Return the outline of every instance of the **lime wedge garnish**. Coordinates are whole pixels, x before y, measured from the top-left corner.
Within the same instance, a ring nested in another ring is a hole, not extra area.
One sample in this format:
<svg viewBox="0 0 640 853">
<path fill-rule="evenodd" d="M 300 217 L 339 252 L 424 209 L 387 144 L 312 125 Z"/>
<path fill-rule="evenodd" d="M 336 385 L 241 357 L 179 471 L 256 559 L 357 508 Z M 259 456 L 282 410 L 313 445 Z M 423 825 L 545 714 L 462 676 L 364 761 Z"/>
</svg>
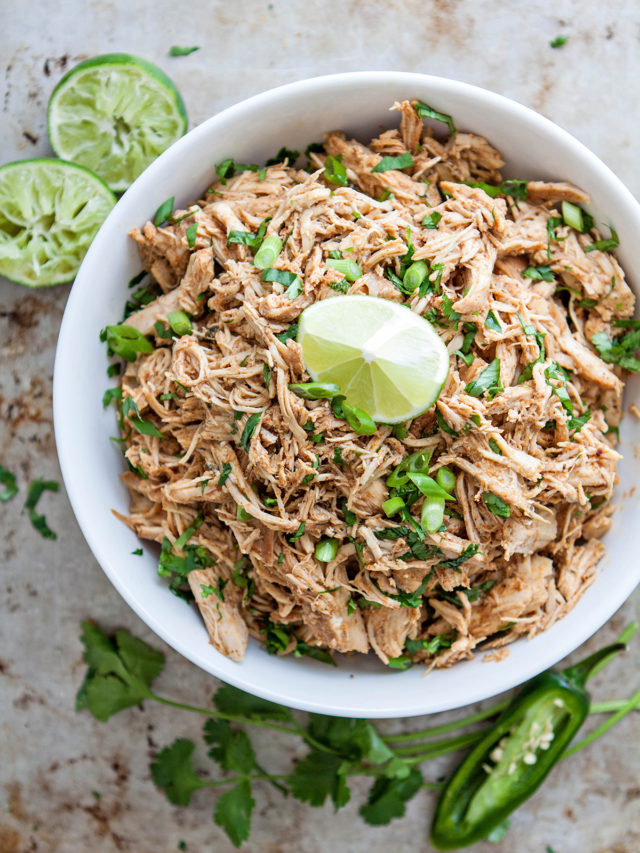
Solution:
<svg viewBox="0 0 640 853">
<path fill-rule="evenodd" d="M 186 132 L 187 115 L 181 96 L 173 83 L 159 68 L 145 60 L 126 54 L 115 53 L 99 56 L 81 63 L 70 70 L 60 81 L 52 93 L 48 108 L 48 133 L 51 146 L 59 157 L 83 165 L 96 173 L 116 192 L 124 191 L 155 158 Z"/>
<path fill-rule="evenodd" d="M 59 284 L 73 279 L 92 240 L 116 201 L 115 196 L 101 180 L 83 167 L 51 159 L 34 159 L 10 163 L 0 167 L 0 274 L 18 283 L 33 287 L 39 287 Z"/>
<path fill-rule="evenodd" d="M 314 381 L 337 383 L 349 404 L 365 411 L 377 422 L 396 423 L 413 418 L 431 406 L 438 397 L 448 373 L 449 357 L 446 347 L 430 323 L 410 310 L 396 303 L 375 297 L 350 295 L 330 298 L 317 302 L 305 310 L 300 317 L 298 336 L 307 370 Z"/>
</svg>

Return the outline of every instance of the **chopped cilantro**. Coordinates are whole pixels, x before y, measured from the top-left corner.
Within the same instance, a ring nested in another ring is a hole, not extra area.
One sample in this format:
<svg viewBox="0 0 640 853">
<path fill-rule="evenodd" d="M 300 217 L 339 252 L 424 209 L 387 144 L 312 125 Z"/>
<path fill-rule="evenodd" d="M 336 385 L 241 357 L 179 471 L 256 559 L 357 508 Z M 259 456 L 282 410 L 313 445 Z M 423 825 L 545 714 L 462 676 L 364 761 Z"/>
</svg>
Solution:
<svg viewBox="0 0 640 853">
<path fill-rule="evenodd" d="M 175 198 L 172 196 L 164 201 L 157 209 L 154 215 L 154 224 L 156 227 L 160 227 L 167 222 L 173 209 Z"/>
<path fill-rule="evenodd" d="M 53 540 L 57 539 L 57 534 L 48 527 L 45 516 L 41 515 L 36 512 L 36 506 L 40 498 L 44 491 L 58 492 L 59 488 L 59 484 L 55 481 L 45 481 L 41 477 L 29 483 L 27 491 L 27 496 L 24 507 L 28 512 L 29 518 L 33 527 L 43 538 Z"/>
<path fill-rule="evenodd" d="M 16 476 L 2 466 L 0 464 L 0 483 L 5 487 L 1 493 L 0 491 L 0 502 L 6 502 L 12 499 L 18 492 Z"/>
<path fill-rule="evenodd" d="M 175 46 L 175 45 L 170 48 L 169 55 L 172 57 L 177 57 L 186 56 L 191 54 L 199 50 L 200 48 L 199 46 L 185 47 Z"/>
<path fill-rule="evenodd" d="M 465 386 L 465 392 L 471 396 L 476 397 L 480 397 L 487 391 L 489 395 L 489 399 L 493 399 L 494 396 L 504 390 L 500 377 L 500 359 L 496 358 L 473 380 Z"/>
<path fill-rule="evenodd" d="M 251 438 L 262 416 L 262 412 L 256 412 L 248 417 L 241 435 L 240 442 L 240 446 L 248 453 Z"/>
<path fill-rule="evenodd" d="M 597 250 L 604 252 L 609 252 L 615 250 L 619 245 L 619 240 L 618 235 L 612 226 L 608 226 L 611 233 L 610 238 L 603 239 L 599 240 L 584 248 L 584 252 L 587 253 Z"/>
<path fill-rule="evenodd" d="M 298 333 L 298 323 L 297 321 L 290 325 L 287 329 L 281 333 L 275 335 L 275 337 L 283 343 L 286 343 L 287 340 L 296 338 Z"/>
<path fill-rule="evenodd" d="M 414 160 L 412 156 L 408 151 L 398 156 L 384 156 L 372 170 L 372 173 L 380 173 L 392 170 L 401 170 L 410 167 L 414 165 Z"/>
<path fill-rule="evenodd" d="M 570 36 L 560 35 L 554 38 L 550 43 L 550 47 L 554 49 L 559 48 L 566 44 Z"/>
<path fill-rule="evenodd" d="M 438 225 L 442 218 L 442 214 L 434 210 L 432 213 L 425 216 L 422 221 L 422 225 L 428 229 L 437 229 Z"/>
<path fill-rule="evenodd" d="M 510 517 L 510 507 L 498 496 L 491 492 L 485 491 L 482 495 L 483 500 L 488 509 L 495 515 L 504 518 Z"/>
<path fill-rule="evenodd" d="M 530 266 L 523 271 L 522 275 L 533 280 L 541 280 L 549 282 L 555 281 L 554 274 L 549 266 L 543 265 L 542 266 L 532 267 Z"/>
<path fill-rule="evenodd" d="M 456 130 L 451 115 L 446 114 L 437 110 L 423 102 L 417 101 L 415 104 L 415 108 L 418 115 L 422 118 L 430 118 L 447 124 L 449 131 L 452 136 L 456 134 Z"/>
<path fill-rule="evenodd" d="M 492 331 L 502 334 L 503 330 L 501 324 L 492 310 L 490 310 L 487 315 L 485 322 L 485 327 Z"/>
</svg>

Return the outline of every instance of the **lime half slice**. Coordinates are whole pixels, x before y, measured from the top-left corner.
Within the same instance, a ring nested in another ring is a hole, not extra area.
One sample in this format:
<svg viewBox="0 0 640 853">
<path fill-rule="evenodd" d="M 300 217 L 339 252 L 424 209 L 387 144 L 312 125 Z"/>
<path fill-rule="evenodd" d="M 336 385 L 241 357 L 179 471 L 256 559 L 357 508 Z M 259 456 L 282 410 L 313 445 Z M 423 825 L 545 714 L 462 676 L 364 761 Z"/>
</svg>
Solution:
<svg viewBox="0 0 640 853">
<path fill-rule="evenodd" d="M 448 373 L 449 357 L 445 345 L 429 322 L 397 303 L 375 297 L 349 295 L 324 299 L 307 308 L 300 317 L 298 336 L 307 370 L 314 381 L 337 383 L 348 403 L 365 411 L 377 422 L 397 423 L 414 417 L 433 405 L 441 390 Z"/>
<path fill-rule="evenodd" d="M 10 163 L 0 167 L 0 274 L 18 283 L 32 287 L 41 287 L 63 283 L 73 279 L 92 240 L 116 201 L 115 196 L 101 180 L 89 171 L 77 165 L 51 159 L 34 159 Z"/>
<path fill-rule="evenodd" d="M 58 156 L 89 168 L 98 175 L 116 192 L 123 192 L 155 158 L 186 132 L 187 116 L 183 101 L 175 86 L 162 70 L 145 60 L 126 54 L 115 53 L 99 56 L 81 63 L 70 70 L 60 81 L 52 93 L 48 108 L 48 133 L 51 146 Z"/>
</svg>

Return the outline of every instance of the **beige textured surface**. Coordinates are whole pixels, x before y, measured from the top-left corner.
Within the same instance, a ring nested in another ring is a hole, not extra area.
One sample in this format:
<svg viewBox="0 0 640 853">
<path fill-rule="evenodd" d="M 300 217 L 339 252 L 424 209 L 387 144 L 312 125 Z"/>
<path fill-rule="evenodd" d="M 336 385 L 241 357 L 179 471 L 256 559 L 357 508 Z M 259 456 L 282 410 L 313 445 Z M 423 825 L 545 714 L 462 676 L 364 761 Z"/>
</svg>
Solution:
<svg viewBox="0 0 640 853">
<path fill-rule="evenodd" d="M 2 161 L 48 153 L 44 117 L 48 95 L 66 66 L 95 53 L 127 49 L 157 62 L 174 78 L 185 97 L 192 124 L 243 97 L 283 82 L 335 71 L 388 68 L 436 73 L 492 88 L 540 110 L 584 141 L 638 193 L 637 150 L 640 85 L 640 11 L 636 2 L 490 2 L 486 0 L 369 0 L 191 2 L 104 0 L 18 1 L 3 20 L 0 48 L 3 66 Z M 41 507 L 59 538 L 54 543 L 41 540 L 20 513 L 23 497 L 1 507 L 3 594 L 0 605 L 0 853 L 29 851 L 166 853 L 185 840 L 189 851 L 224 853 L 233 849 L 211 821 L 213 796 L 199 791 L 188 811 L 169 807 L 149 779 L 148 764 L 155 747 L 182 735 L 197 738 L 201 722 L 177 711 L 154 706 L 124 712 L 105 726 L 73 711 L 73 698 L 83 673 L 78 638 L 80 619 L 90 616 L 107 627 L 126 626 L 161 647 L 113 590 L 91 556 L 63 494 L 44 496 Z M 539 793 L 515 815 L 510 832 L 501 844 L 479 844 L 476 852 L 543 853 L 547 844 L 557 853 L 638 853 L 640 849 L 640 715 L 635 715 L 592 748 L 561 765 Z M 0 460 L 24 482 L 39 475 L 59 479 L 51 422 L 51 376 L 57 331 L 69 287 L 34 293 L 3 281 L 0 285 Z M 329 851 L 429 853 L 426 837 L 434 796 L 426 791 L 411 802 L 406 818 L 380 830 L 365 826 L 356 813 L 364 787 L 355 783 L 353 802 L 335 816 L 330 808 L 312 810 L 259 785 L 250 853 L 325 853 Z M 159 691 L 195 703 L 207 703 L 216 683 L 165 647 L 169 661 Z M 594 693 L 601 699 L 629 695 L 640 680 L 640 640 L 598 679 Z M 269 767 L 286 769 L 295 747 L 283 737 L 260 733 L 253 737 L 261 761 Z M 638 592 L 586 648 L 596 649 L 639 613 Z M 202 46 L 191 57 L 168 59 L 171 44 Z M 547 43 L 560 32 L 572 36 L 564 48 L 552 51 Z M 425 770 L 425 778 L 435 778 L 451 766 L 448 759 Z M 79 406 L 96 390 L 78 388 Z M 203 750 L 198 752 L 198 766 L 207 766 Z M 404 721 L 408 729 L 425 721 Z"/>
</svg>

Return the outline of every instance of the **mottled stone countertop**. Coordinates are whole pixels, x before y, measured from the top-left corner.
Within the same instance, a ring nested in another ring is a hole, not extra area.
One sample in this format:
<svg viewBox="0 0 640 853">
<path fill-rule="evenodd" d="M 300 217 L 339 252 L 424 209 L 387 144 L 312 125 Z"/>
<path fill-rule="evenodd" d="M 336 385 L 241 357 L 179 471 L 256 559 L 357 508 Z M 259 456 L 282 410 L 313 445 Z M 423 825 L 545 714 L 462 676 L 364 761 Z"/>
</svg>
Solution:
<svg viewBox="0 0 640 853">
<path fill-rule="evenodd" d="M 175 80 L 185 98 L 192 126 L 239 99 L 276 85 L 309 76 L 347 70 L 384 69 L 419 71 L 452 77 L 493 89 L 541 111 L 584 141 L 639 195 L 640 175 L 637 169 L 640 89 L 640 8 L 636 2 L 488 0 L 292 0 L 176 3 L 168 0 L 69 0 L 63 3 L 34 0 L 15 3 L 3 18 L 0 46 L 3 78 L 2 161 L 49 154 L 44 117 L 48 96 L 65 69 L 87 56 L 110 51 L 131 51 L 160 64 Z M 211 820 L 213 798 L 207 790 L 196 793 L 190 809 L 171 808 L 149 779 L 149 759 L 154 750 L 180 734 L 197 740 L 201 721 L 181 712 L 153 705 L 124 712 L 105 725 L 73 712 L 74 697 L 84 670 L 78 638 L 80 621 L 89 616 L 105 627 L 126 626 L 168 654 L 159 690 L 204 705 L 217 684 L 150 634 L 107 581 L 87 547 L 62 491 L 44 496 L 41 506 L 58 537 L 54 543 L 38 537 L 21 511 L 23 497 L 2 505 L 2 597 L 0 603 L 0 853 L 35 851 L 55 853 L 169 853 L 184 840 L 187 851 L 225 853 L 233 848 Z M 477 844 L 477 852 L 544 853 L 548 844 L 556 853 L 638 853 L 640 849 L 640 715 L 635 714 L 599 742 L 557 768 L 544 786 L 515 816 L 504 842 Z M 51 387 L 55 342 L 69 286 L 33 292 L 0 280 L 0 461 L 24 482 L 39 476 L 60 480 L 52 428 Z M 426 853 L 433 794 L 425 790 L 411 802 L 404 819 L 377 830 L 364 824 L 356 812 L 365 788 L 356 782 L 352 802 L 335 816 L 331 808 L 311 809 L 259 784 L 250 853 L 322 853 L 329 851 Z M 606 670 L 595 686 L 597 698 L 620 698 L 639 686 L 640 641 Z M 253 736 L 262 763 L 285 769 L 298 748 L 280 735 L 263 732 Z M 622 626 L 640 615 L 638 591 L 585 648 L 593 649 L 612 639 Z M 168 58 L 171 44 L 202 46 L 188 58 Z M 552 51 L 548 42 L 561 32 L 571 37 L 564 47 Z M 427 773 L 433 778 L 450 767 L 448 758 Z M 387 722 L 388 730 L 417 725 L 418 721 Z M 79 406 L 89 389 L 78 389 Z"/>
</svg>

